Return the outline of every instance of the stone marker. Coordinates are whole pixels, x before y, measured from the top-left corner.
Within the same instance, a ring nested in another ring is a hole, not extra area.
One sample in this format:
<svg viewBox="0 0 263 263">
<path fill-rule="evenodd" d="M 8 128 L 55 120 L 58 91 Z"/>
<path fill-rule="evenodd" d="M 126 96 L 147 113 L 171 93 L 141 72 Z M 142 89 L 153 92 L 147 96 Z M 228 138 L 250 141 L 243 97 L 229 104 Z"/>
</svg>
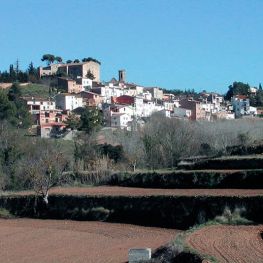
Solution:
<svg viewBox="0 0 263 263">
<path fill-rule="evenodd" d="M 151 259 L 151 248 L 134 248 L 129 250 L 128 257 L 129 263 L 135 263 L 140 262 L 142 261 Z"/>
</svg>

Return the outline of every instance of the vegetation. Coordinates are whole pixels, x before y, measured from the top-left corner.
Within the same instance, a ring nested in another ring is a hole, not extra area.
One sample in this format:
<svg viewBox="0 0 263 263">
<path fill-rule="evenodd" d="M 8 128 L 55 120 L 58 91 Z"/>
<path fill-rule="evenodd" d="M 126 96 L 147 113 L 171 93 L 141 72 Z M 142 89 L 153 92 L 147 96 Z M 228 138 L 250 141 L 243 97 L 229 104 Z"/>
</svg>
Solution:
<svg viewBox="0 0 263 263">
<path fill-rule="evenodd" d="M 232 97 L 236 95 L 243 95 L 247 96 L 250 100 L 251 107 L 252 106 L 258 107 L 263 106 L 263 92 L 261 84 L 260 83 L 256 93 L 256 94 L 250 92 L 250 88 L 251 88 L 249 84 L 245 84 L 241 82 L 234 82 L 233 84 L 228 87 L 228 90 L 225 97 L 226 100 L 231 100 Z"/>
<path fill-rule="evenodd" d="M 27 97 L 40 97 L 47 98 L 50 96 L 52 96 L 56 94 L 55 90 L 46 85 L 33 83 L 25 86 L 21 87 L 21 92 L 22 96 Z"/>
<path fill-rule="evenodd" d="M 0 121 L 6 121 L 10 123 L 11 125 L 23 128 L 26 128 L 30 126 L 32 122 L 31 121 L 31 116 L 27 109 L 26 105 L 24 103 L 20 98 L 21 94 L 21 90 L 17 83 L 14 83 L 8 92 L 4 90 L 0 90 Z"/>
<path fill-rule="evenodd" d="M 38 81 L 38 77 L 37 70 L 34 66 L 32 62 L 29 65 L 27 70 L 25 71 L 23 71 L 20 69 L 18 59 L 16 63 L 17 64 L 10 64 L 9 69 L 9 71 L 6 71 L 8 70 L 1 72 L 0 70 L 0 82 L 6 83 L 10 83 L 17 82 L 25 83 L 29 81 L 34 82 Z"/>
<path fill-rule="evenodd" d="M 154 172 L 147 171 L 143 172 L 137 172 L 133 173 L 129 172 L 115 172 L 112 176 L 107 178 L 107 184 L 128 187 L 157 188 L 183 189 L 210 188 L 223 188 L 230 189 L 232 188 L 243 189 L 247 188 L 252 189 L 263 189 L 263 181 L 262 174 L 263 170 L 259 169 L 255 170 L 231 171 L 211 171 L 207 170 L 173 171 L 168 171 L 158 170 Z M 221 168 L 225 170 L 225 167 Z"/>
<path fill-rule="evenodd" d="M 41 59 L 41 61 L 46 61 L 47 65 L 49 65 L 54 62 L 57 61 L 55 62 L 60 63 L 64 60 L 59 56 L 57 56 L 50 54 L 44 54 Z"/>
<path fill-rule="evenodd" d="M 8 211 L 8 210 L 4 208 L 0 208 L 0 218 L 3 219 L 10 219 L 14 218 L 14 215 L 9 212 L 11 211 Z"/>
</svg>

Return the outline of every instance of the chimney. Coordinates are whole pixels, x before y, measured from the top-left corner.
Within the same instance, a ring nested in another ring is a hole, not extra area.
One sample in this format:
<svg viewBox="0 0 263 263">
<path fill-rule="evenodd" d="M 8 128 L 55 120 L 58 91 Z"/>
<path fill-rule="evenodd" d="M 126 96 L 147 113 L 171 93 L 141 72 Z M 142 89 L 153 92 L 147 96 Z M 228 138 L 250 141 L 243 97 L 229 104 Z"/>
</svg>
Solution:
<svg viewBox="0 0 263 263">
<path fill-rule="evenodd" d="M 122 70 L 119 70 L 119 82 L 125 82 L 126 80 L 126 72 L 123 68 Z"/>
</svg>

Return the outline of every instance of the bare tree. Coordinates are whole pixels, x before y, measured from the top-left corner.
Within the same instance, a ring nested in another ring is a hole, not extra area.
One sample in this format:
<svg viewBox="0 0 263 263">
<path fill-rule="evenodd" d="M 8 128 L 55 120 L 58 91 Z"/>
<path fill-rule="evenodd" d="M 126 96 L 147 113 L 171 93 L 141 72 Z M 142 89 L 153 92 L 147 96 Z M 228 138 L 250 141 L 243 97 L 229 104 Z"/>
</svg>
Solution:
<svg viewBox="0 0 263 263">
<path fill-rule="evenodd" d="M 69 165 L 69 161 L 66 157 L 59 144 L 52 141 L 43 140 L 39 140 L 36 144 L 32 146 L 27 155 L 23 161 L 23 167 L 22 172 L 25 177 L 25 179 L 34 191 L 39 195 L 43 197 L 43 200 L 47 205 L 48 203 L 49 190 L 53 187 L 67 181 L 67 177 L 65 172 Z"/>
</svg>

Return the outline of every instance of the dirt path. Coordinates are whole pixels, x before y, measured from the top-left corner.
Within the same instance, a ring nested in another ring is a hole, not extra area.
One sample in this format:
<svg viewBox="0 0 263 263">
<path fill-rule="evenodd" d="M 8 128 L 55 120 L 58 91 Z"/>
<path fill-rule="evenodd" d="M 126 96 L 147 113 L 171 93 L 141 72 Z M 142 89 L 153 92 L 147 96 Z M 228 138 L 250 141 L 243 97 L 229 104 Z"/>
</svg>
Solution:
<svg viewBox="0 0 263 263">
<path fill-rule="evenodd" d="M 263 241 L 259 233 L 263 231 L 263 225 L 259 226 L 211 226 L 203 228 L 195 232 L 186 238 L 187 244 L 204 254 L 212 255 L 220 261 L 218 262 L 227 263 L 263 263 Z"/>
<path fill-rule="evenodd" d="M 98 187 L 74 187 L 60 188 L 60 187 L 52 189 L 50 193 L 63 194 L 74 194 L 85 195 L 99 195 L 103 196 L 107 195 L 116 196 L 143 196 L 162 195 L 185 196 L 202 196 L 206 195 L 215 196 L 250 196 L 263 195 L 263 189 L 153 189 L 135 188 L 112 186 L 100 186 Z M 14 194 L 29 194 L 34 192 L 25 191 Z"/>
<path fill-rule="evenodd" d="M 56 188 L 52 189 L 51 193 L 68 194 L 77 194 L 100 195 L 108 195 L 117 196 L 119 195 L 124 196 L 129 195 L 127 196 L 161 195 L 188 196 L 209 195 L 216 196 L 220 195 L 229 196 L 240 196 L 238 195 L 244 196 L 263 195 L 263 189 L 155 189 L 135 188 L 112 186 L 100 186 L 98 187 L 78 187 L 60 188 Z"/>
<path fill-rule="evenodd" d="M 175 237 L 180 231 L 172 229 L 151 228 L 121 224 L 114 224 L 98 222 L 81 222 L 61 220 L 53 220 L 17 219 L 9 220 L 0 219 L 0 262 L 7 263 L 67 263 L 121 263 L 127 261 L 129 248 L 138 247 L 149 247 L 153 249 L 165 244 Z"/>
</svg>

